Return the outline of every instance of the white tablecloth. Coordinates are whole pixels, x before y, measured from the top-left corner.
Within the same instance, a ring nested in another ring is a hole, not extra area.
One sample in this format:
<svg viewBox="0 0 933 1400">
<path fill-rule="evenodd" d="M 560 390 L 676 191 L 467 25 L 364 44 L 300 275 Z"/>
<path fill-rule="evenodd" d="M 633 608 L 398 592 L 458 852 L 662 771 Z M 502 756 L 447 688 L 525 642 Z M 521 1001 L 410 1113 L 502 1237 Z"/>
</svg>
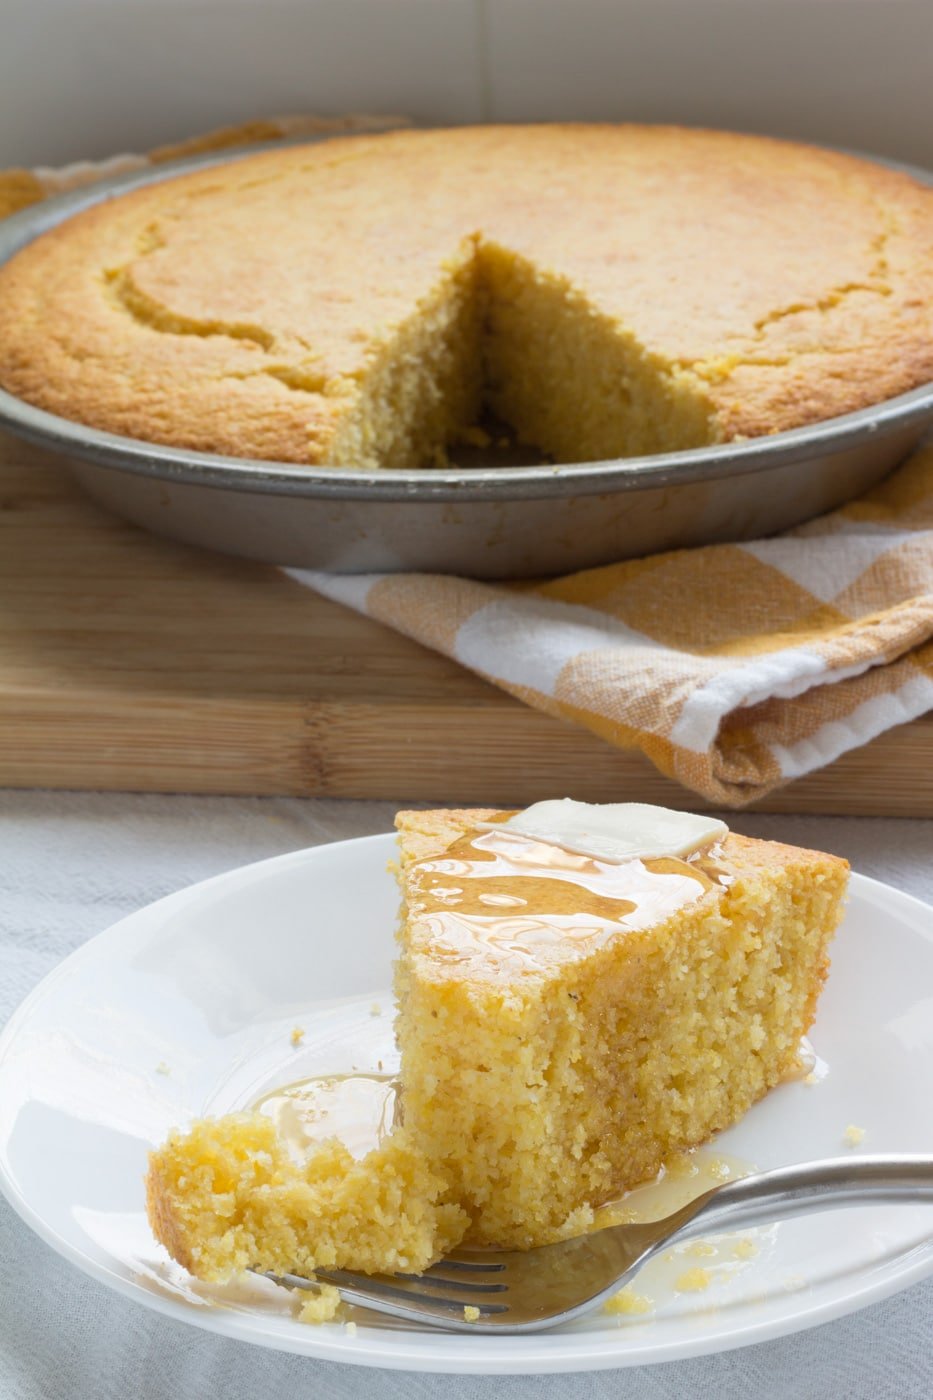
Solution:
<svg viewBox="0 0 933 1400">
<path fill-rule="evenodd" d="M 301 1400 L 355 1400 L 375 1395 L 416 1400 L 443 1392 L 446 1400 L 496 1396 L 498 1400 L 557 1400 L 624 1395 L 632 1400 L 811 1400 L 927 1400 L 933 1392 L 933 1279 L 853 1316 L 779 1341 L 706 1358 L 660 1366 L 573 1376 L 514 1378 L 444 1378 L 319 1363 L 224 1340 L 138 1308 L 85 1277 L 33 1237 L 5 1203 L 0 1203 L 0 1400 Z M 0 792 L 0 1023 L 59 959 L 113 921 L 168 892 L 239 864 L 312 844 L 389 829 L 394 808 L 384 803 Z M 858 869 L 933 902 L 933 822 L 785 817 L 737 817 L 732 825 L 748 834 L 780 838 L 844 853 Z"/>
</svg>

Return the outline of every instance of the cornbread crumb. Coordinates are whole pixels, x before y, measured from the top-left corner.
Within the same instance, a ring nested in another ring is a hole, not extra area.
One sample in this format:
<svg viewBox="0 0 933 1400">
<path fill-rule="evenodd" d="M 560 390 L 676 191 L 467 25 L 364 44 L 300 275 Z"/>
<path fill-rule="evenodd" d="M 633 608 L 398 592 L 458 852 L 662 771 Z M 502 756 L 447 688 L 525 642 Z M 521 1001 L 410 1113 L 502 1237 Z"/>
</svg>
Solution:
<svg viewBox="0 0 933 1400">
<path fill-rule="evenodd" d="M 163 1076 L 169 1076 L 171 1073 L 171 1067 L 163 1060 L 158 1063 L 155 1068 L 156 1073 Z"/>
<path fill-rule="evenodd" d="M 473 1305 L 465 1305 L 463 1310 L 464 1320 L 468 1322 L 476 1322 L 480 1317 L 480 1311 L 478 1307 Z"/>
<path fill-rule="evenodd" d="M 318 1324 L 332 1320 L 337 1316 L 341 1302 L 341 1297 L 338 1289 L 332 1285 L 320 1284 L 318 1293 L 311 1293 L 300 1309 L 298 1320 L 304 1323 Z"/>
<path fill-rule="evenodd" d="M 297 1026 L 292 1029 L 290 1036 L 290 1040 L 292 1045 L 297 1047 L 303 1040 L 305 1033 L 304 1028 Z"/>
<path fill-rule="evenodd" d="M 815 1072 L 811 1071 L 804 1078 L 804 1083 L 808 1085 L 813 1085 L 819 1082 L 819 1078 Z"/>
<path fill-rule="evenodd" d="M 654 1305 L 651 1299 L 635 1292 L 631 1286 L 626 1286 L 607 1300 L 603 1306 L 603 1311 L 612 1314 L 641 1315 L 651 1312 Z"/>
<path fill-rule="evenodd" d="M 696 1267 L 686 1271 L 677 1278 L 674 1285 L 677 1292 L 697 1292 L 706 1290 L 712 1282 L 712 1276 L 706 1268 Z"/>
<path fill-rule="evenodd" d="M 356 1322 L 352 1320 L 349 1320 L 344 1323 L 344 1331 L 347 1336 L 356 1336 L 358 1328 Z"/>
<path fill-rule="evenodd" d="M 690 1245 L 685 1249 L 684 1253 L 691 1257 L 710 1257 L 715 1255 L 717 1251 L 714 1245 L 706 1241 L 699 1240 Z"/>
<path fill-rule="evenodd" d="M 864 1140 L 866 1136 L 866 1129 L 850 1123 L 846 1128 L 842 1138 L 847 1147 L 854 1148 L 860 1145 Z"/>
<path fill-rule="evenodd" d="M 369 1013 L 371 1017 L 379 1017 L 382 1013 L 382 1006 L 377 1002 L 372 1002 Z"/>
<path fill-rule="evenodd" d="M 750 1238 L 745 1237 L 735 1242 L 732 1249 L 733 1256 L 740 1259 L 750 1259 L 757 1256 L 759 1252 L 759 1248 L 755 1241 Z"/>
</svg>

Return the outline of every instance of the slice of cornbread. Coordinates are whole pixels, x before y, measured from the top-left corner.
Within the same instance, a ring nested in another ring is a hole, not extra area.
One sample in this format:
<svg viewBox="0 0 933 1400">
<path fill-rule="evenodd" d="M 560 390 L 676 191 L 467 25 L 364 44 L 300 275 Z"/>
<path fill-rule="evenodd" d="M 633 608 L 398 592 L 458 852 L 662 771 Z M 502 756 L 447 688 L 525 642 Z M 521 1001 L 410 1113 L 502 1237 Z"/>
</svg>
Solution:
<svg viewBox="0 0 933 1400">
<path fill-rule="evenodd" d="M 397 982 L 403 1125 L 358 1163 L 335 1141 L 297 1162 L 258 1112 L 202 1121 L 152 1154 L 147 1185 L 151 1227 L 175 1258 L 198 1276 L 219 1280 L 250 1266 L 282 1272 L 337 1265 L 372 1271 L 419 1269 L 462 1239 L 527 1248 L 591 1226 L 595 1208 L 656 1173 L 667 1159 L 734 1122 L 793 1067 L 827 970 L 827 945 L 841 914 L 848 865 L 835 857 L 733 835 L 687 859 L 663 856 L 611 863 L 506 831 L 504 811 L 400 812 L 400 881 L 403 897 Z"/>
<path fill-rule="evenodd" d="M 470 1237 L 475 1241 L 529 1247 L 586 1226 L 593 1208 L 654 1175 L 667 1158 L 730 1125 L 795 1066 L 801 1037 L 811 1024 L 828 967 L 827 944 L 840 918 L 848 864 L 831 856 L 731 834 L 709 853 L 685 861 L 667 858 L 614 866 L 476 828 L 478 822 L 508 816 L 490 811 L 400 812 L 401 882 L 405 904 L 397 979 L 405 1122 L 414 1142 L 447 1178 L 450 1195 L 471 1215 Z"/>
</svg>

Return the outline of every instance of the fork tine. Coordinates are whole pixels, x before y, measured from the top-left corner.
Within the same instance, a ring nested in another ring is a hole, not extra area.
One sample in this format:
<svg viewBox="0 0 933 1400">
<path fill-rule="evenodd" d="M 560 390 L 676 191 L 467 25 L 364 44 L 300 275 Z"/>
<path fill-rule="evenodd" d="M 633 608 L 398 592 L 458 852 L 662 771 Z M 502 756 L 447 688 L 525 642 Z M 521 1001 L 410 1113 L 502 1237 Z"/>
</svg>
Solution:
<svg viewBox="0 0 933 1400">
<path fill-rule="evenodd" d="M 428 1274 L 438 1271 L 446 1270 L 469 1273 L 498 1273 L 506 1270 L 506 1263 L 496 1260 L 492 1254 L 487 1254 L 486 1258 L 478 1254 L 474 1256 L 464 1257 L 458 1252 L 447 1256 L 427 1268 L 423 1273 Z"/>
<path fill-rule="evenodd" d="M 323 1283 L 332 1283 L 339 1288 L 344 1301 L 384 1315 L 397 1321 L 442 1327 L 446 1330 L 482 1332 L 498 1331 L 503 1326 L 508 1309 L 497 1305 L 473 1303 L 438 1296 L 420 1295 L 414 1290 L 410 1293 L 377 1276 L 347 1274 L 342 1277 L 339 1270 L 332 1274 L 322 1273 L 311 1279 L 290 1274 L 276 1275 L 268 1273 L 262 1275 L 279 1285 L 313 1291 Z M 481 1318 L 471 1322 L 466 1321 L 464 1307 L 476 1306 Z"/>
<path fill-rule="evenodd" d="M 454 1264 L 460 1267 L 469 1268 L 481 1268 L 489 1270 L 499 1270 L 507 1267 L 502 1260 L 505 1252 L 501 1250 L 473 1248 L 466 1246 L 460 1246 L 449 1253 L 439 1262 L 443 1264 Z"/>
<path fill-rule="evenodd" d="M 463 1293 L 482 1295 L 502 1293 L 508 1291 L 508 1284 L 499 1280 L 478 1280 L 476 1276 L 464 1278 L 452 1277 L 430 1270 L 420 1275 L 408 1274 L 397 1274 L 392 1277 L 409 1282 L 417 1283 L 431 1289 L 456 1289 Z"/>
<path fill-rule="evenodd" d="M 505 1303 L 485 1301 L 473 1289 L 460 1297 L 422 1291 L 422 1280 L 418 1275 L 408 1279 L 402 1276 L 363 1275 L 341 1270 L 317 1270 L 315 1276 L 320 1282 L 334 1284 L 349 1301 L 359 1301 L 368 1306 L 377 1300 L 396 1305 L 405 1304 L 435 1315 L 440 1312 L 446 1316 L 462 1318 L 464 1306 L 475 1306 L 484 1317 L 508 1312 L 508 1307 Z"/>
</svg>

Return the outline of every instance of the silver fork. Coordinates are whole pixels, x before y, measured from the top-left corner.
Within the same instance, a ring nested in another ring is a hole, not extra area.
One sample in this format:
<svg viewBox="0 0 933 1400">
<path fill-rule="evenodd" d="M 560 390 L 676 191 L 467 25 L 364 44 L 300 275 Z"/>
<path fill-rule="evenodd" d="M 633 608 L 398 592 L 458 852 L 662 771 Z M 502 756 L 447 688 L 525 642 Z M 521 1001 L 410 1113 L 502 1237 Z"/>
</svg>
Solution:
<svg viewBox="0 0 933 1400">
<path fill-rule="evenodd" d="M 713 1188 L 665 1218 L 651 1222 L 612 1226 L 580 1237 L 526 1251 L 457 1249 L 421 1274 L 367 1275 L 341 1270 L 315 1270 L 314 1280 L 290 1274 L 264 1276 L 292 1288 L 315 1289 L 316 1282 L 335 1285 L 346 1302 L 408 1321 L 454 1331 L 503 1334 L 542 1331 L 591 1311 L 632 1278 L 647 1260 L 675 1242 L 826 1209 L 868 1204 L 933 1202 L 933 1156 L 890 1156 L 833 1159 L 756 1174 Z M 465 1320 L 464 1308 L 479 1309 L 474 1321 Z"/>
</svg>

